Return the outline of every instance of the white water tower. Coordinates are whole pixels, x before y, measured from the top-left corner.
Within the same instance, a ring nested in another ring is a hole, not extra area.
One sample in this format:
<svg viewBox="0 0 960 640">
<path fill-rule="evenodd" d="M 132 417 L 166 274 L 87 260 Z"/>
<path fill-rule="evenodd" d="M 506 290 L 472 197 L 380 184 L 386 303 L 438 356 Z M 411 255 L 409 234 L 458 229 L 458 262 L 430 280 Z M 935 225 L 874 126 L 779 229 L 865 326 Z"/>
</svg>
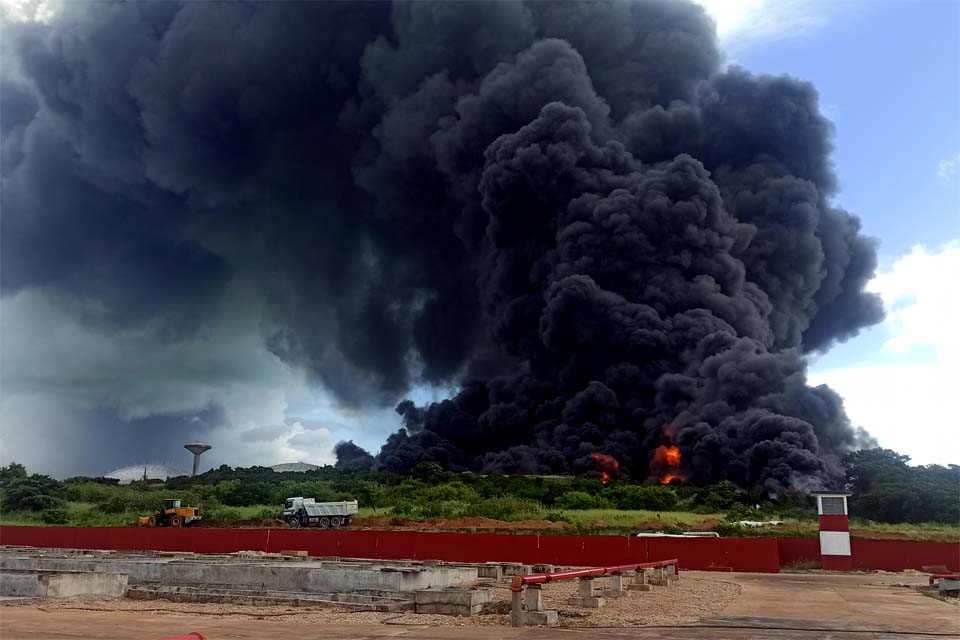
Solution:
<svg viewBox="0 0 960 640">
<path fill-rule="evenodd" d="M 200 455 L 212 448 L 212 446 L 210 445 L 198 442 L 184 444 L 185 449 L 193 453 L 194 457 L 192 471 L 192 476 L 196 476 L 198 471 Z"/>
</svg>

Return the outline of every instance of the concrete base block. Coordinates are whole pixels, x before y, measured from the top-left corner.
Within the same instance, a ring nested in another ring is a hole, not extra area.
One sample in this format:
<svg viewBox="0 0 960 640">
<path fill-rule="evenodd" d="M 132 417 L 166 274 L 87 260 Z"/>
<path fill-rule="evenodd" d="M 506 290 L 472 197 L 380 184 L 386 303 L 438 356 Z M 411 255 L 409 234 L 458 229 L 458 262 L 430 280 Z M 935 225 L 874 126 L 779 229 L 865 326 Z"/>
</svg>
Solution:
<svg viewBox="0 0 960 640">
<path fill-rule="evenodd" d="M 487 564 L 485 565 L 481 565 L 477 567 L 478 575 L 479 578 L 491 578 L 499 581 L 503 576 L 503 568 L 498 564 Z"/>
<path fill-rule="evenodd" d="M 604 597 L 593 597 L 575 596 L 568 599 L 568 604 L 572 606 L 588 608 L 601 608 L 604 604 Z"/>
<path fill-rule="evenodd" d="M 630 584 L 627 588 L 631 591 L 635 591 L 648 592 L 652 590 L 651 584 Z"/>
<path fill-rule="evenodd" d="M 529 575 L 533 573 L 531 565 L 524 565 L 521 563 L 501 563 L 501 566 L 504 576 Z"/>
<path fill-rule="evenodd" d="M 310 554 L 305 550 L 281 550 L 281 556 L 300 557 L 306 557 Z"/>
<path fill-rule="evenodd" d="M 648 583 L 655 586 L 670 586 L 670 580 L 666 578 L 658 578 L 649 578 Z"/>
<path fill-rule="evenodd" d="M 434 614 L 468 616 L 480 614 L 482 605 L 490 600 L 490 592 L 486 590 L 455 590 L 439 589 L 437 590 L 424 590 L 415 592 L 415 612 L 419 614 Z"/>
<path fill-rule="evenodd" d="M 557 626 L 559 622 L 558 612 L 551 610 L 542 610 L 538 611 L 524 612 L 522 615 L 522 626 Z"/>
<path fill-rule="evenodd" d="M 338 562 L 342 559 L 338 556 L 321 556 L 318 560 L 325 561 L 334 562 Z"/>
<path fill-rule="evenodd" d="M 422 561 L 423 566 L 430 567 L 435 567 L 443 565 L 445 563 L 441 560 L 437 560 L 430 559 Z"/>
<path fill-rule="evenodd" d="M 602 591 L 602 596 L 606 598 L 615 598 L 628 597 L 631 593 L 627 590 L 614 590 L 608 589 Z"/>
<path fill-rule="evenodd" d="M 535 564 L 531 566 L 534 573 L 554 573 L 555 569 L 554 565 L 550 564 Z"/>
<path fill-rule="evenodd" d="M 542 610 L 542 585 L 529 585 L 524 592 L 524 608 L 529 612 Z"/>
</svg>

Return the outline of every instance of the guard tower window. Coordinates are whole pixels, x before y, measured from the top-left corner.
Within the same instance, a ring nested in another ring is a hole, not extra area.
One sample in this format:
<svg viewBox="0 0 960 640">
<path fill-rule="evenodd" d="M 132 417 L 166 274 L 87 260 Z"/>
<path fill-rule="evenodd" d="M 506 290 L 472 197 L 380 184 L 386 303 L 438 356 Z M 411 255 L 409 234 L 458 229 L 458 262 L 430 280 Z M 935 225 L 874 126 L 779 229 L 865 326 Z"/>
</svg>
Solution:
<svg viewBox="0 0 960 640">
<path fill-rule="evenodd" d="M 840 497 L 822 497 L 822 515 L 845 515 L 844 508 L 844 500 Z"/>
</svg>

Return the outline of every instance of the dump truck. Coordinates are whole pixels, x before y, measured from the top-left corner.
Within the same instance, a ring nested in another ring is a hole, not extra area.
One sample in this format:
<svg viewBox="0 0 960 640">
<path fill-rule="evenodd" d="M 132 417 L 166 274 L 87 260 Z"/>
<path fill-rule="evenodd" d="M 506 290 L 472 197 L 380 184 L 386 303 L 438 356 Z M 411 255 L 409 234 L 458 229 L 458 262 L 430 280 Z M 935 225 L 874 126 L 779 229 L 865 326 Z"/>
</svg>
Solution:
<svg viewBox="0 0 960 640">
<path fill-rule="evenodd" d="M 181 499 L 165 499 L 162 508 L 152 515 L 139 517 L 137 524 L 142 527 L 172 527 L 193 526 L 201 520 L 198 507 L 192 506 L 184 506 Z"/>
<path fill-rule="evenodd" d="M 294 528 L 306 527 L 335 528 L 350 525 L 352 515 L 358 514 L 358 501 L 316 502 L 313 498 L 293 497 L 285 500 L 283 516 L 289 527 Z"/>
</svg>

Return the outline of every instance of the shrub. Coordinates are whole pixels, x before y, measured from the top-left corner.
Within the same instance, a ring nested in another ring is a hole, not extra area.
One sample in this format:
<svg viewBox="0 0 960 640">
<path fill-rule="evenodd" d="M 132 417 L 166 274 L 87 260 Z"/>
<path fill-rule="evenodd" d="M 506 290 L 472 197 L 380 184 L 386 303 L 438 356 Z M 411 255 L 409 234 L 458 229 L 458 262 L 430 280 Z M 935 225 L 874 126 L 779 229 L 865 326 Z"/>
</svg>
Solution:
<svg viewBox="0 0 960 640">
<path fill-rule="evenodd" d="M 673 489 L 663 486 L 645 486 L 627 485 L 614 488 L 609 493 L 610 497 L 617 509 L 636 510 L 669 511 L 677 510 L 679 500 Z"/>
<path fill-rule="evenodd" d="M 40 512 L 40 519 L 44 524 L 59 525 L 66 524 L 68 519 L 68 514 L 65 508 L 49 508 L 51 509 L 46 509 Z"/>
<path fill-rule="evenodd" d="M 702 507 L 709 512 L 725 511 L 738 502 L 739 493 L 735 485 L 726 479 L 716 484 L 705 487 L 698 492 L 694 499 L 695 504 Z"/>
<path fill-rule="evenodd" d="M 274 489 L 271 485 L 265 482 L 239 482 L 223 493 L 221 500 L 224 504 L 232 506 L 247 506 L 275 502 Z"/>
<path fill-rule="evenodd" d="M 201 514 L 205 519 L 227 522 L 234 522 L 243 519 L 240 510 L 219 506 L 209 507 L 205 512 Z"/>
<path fill-rule="evenodd" d="M 712 529 L 722 537 L 743 537 L 743 528 L 739 525 L 732 523 L 719 523 Z"/>
<path fill-rule="evenodd" d="M 278 506 L 276 507 L 266 507 L 259 510 L 254 517 L 259 520 L 282 520 L 283 516 L 283 510 Z"/>
<path fill-rule="evenodd" d="M 47 476 L 35 474 L 28 477 L 16 476 L 7 479 L 4 483 L 1 508 L 6 511 L 33 511 L 37 512 L 49 509 L 63 508 L 65 501 L 56 495 L 59 493 L 60 483 Z"/>
<path fill-rule="evenodd" d="M 581 491 L 568 491 L 560 496 L 556 501 L 556 506 L 565 509 L 588 509 L 601 508 L 605 506 L 603 500 L 597 496 Z"/>
<path fill-rule="evenodd" d="M 539 502 L 510 496 L 502 496 L 493 498 L 487 498 L 471 504 L 464 515 L 488 518 L 505 521 L 516 521 L 542 519 L 545 514 L 542 506 Z"/>
<path fill-rule="evenodd" d="M 561 511 L 548 511 L 545 516 L 544 519 L 551 522 L 562 522 L 572 524 L 572 519 Z"/>
</svg>

